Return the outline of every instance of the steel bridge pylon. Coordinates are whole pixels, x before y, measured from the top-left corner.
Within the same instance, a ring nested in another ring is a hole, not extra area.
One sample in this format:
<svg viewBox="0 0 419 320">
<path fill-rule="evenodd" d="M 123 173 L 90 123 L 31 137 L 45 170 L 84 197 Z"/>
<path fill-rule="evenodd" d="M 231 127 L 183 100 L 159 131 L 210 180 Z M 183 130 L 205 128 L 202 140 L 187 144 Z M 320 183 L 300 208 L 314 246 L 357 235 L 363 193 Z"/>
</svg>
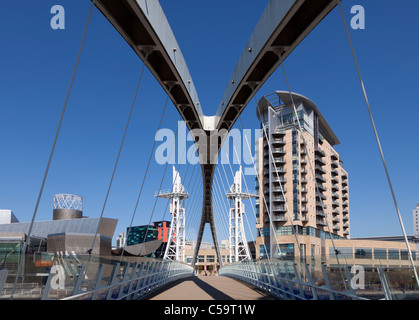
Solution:
<svg viewBox="0 0 419 320">
<path fill-rule="evenodd" d="M 232 203 L 229 212 L 229 245 L 230 263 L 237 262 L 244 260 L 252 260 L 245 234 L 243 222 L 245 211 L 245 207 L 243 201 L 245 199 L 255 198 L 257 195 L 246 192 L 242 192 L 242 167 L 240 166 L 239 170 L 235 172 L 234 182 L 230 189 L 230 192 L 226 194 L 227 199 L 230 199 Z"/>
<path fill-rule="evenodd" d="M 181 182 L 181 178 L 178 172 L 173 165 L 173 183 L 172 190 L 165 192 L 160 191 L 156 196 L 158 197 L 172 200 L 170 207 L 170 212 L 172 216 L 168 239 L 163 259 L 167 259 L 185 262 L 185 213 L 184 200 L 188 198 L 188 194 Z"/>
</svg>

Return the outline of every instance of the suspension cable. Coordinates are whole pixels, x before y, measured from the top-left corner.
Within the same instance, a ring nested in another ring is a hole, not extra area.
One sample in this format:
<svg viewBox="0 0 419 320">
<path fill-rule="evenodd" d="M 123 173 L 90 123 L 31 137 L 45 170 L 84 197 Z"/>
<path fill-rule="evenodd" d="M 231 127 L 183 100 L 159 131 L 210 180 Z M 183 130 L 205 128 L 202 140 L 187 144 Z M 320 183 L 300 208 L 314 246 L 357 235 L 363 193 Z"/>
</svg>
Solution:
<svg viewBox="0 0 419 320">
<path fill-rule="evenodd" d="M 72 88 L 79 62 L 82 50 L 93 10 L 95 4 L 95 0 L 92 0 L 87 20 L 78 53 L 72 75 L 62 111 L 58 126 L 52 147 L 40 189 L 34 211 L 27 235 L 27 239 L 24 243 L 22 254 L 22 259 L 20 260 L 10 299 L 13 299 L 14 294 L 16 287 L 18 279 L 20 275 L 24 259 L 23 258 L 26 252 L 32 231 L 34 222 L 35 220 L 45 184 L 48 174 L 50 166 L 53 156 L 65 113 Z"/>
<path fill-rule="evenodd" d="M 258 180 L 259 186 L 263 184 L 263 180 L 262 182 L 259 175 L 259 171 L 257 170 L 255 162 L 253 156 L 251 156 L 252 160 L 252 164 L 254 168 L 257 180 Z M 265 236 L 263 233 L 263 236 L 261 235 L 262 240 L 265 251 L 266 252 L 269 263 L 271 260 L 271 252 L 268 253 L 267 248 L 265 242 Z M 271 214 L 270 212 L 270 208 L 268 208 L 266 199 L 264 193 L 262 193 L 262 195 L 264 203 L 264 207 L 266 208 L 269 218 L 270 218 Z M 246 135 L 244 135 L 245 137 L 246 143 L 250 154 L 252 154 L 251 151 L 250 145 Z M 240 114 L 239 118 L 241 125 L 243 131 L 244 131 L 244 127 L 242 119 Z M 270 226 L 274 232 L 272 224 L 270 222 Z M 275 239 L 277 244 L 278 246 L 278 244 L 277 240 L 275 235 Z"/>
<path fill-rule="evenodd" d="M 403 233 L 404 238 L 409 254 L 410 261 L 412 266 L 417 285 L 419 286 L 419 278 L 415 266 L 412 253 L 409 244 L 403 222 L 399 209 L 396 198 L 395 194 L 385 160 L 384 155 L 378 135 L 369 103 L 366 91 L 357 60 L 352 42 L 347 24 L 344 15 L 340 0 L 338 2 L 338 3 L 349 44 L 357 72 L 360 83 L 372 126 L 384 168 L 393 200 L 397 214 L 400 225 Z"/>
<path fill-rule="evenodd" d="M 125 128 L 117 156 L 114 166 L 114 167 L 108 187 L 104 202 L 100 216 L 100 220 L 102 218 L 104 213 L 107 202 L 113 182 L 114 178 L 117 168 L 119 160 L 124 143 L 129 125 L 132 115 L 139 89 L 142 79 L 145 66 L 145 64 L 143 63 L 138 83 L 136 89 L 131 107 Z M 90 261 L 99 229 L 100 223 L 98 223 L 92 243 L 91 249 L 88 251 L 90 256 L 89 257 L 89 261 Z"/>
<path fill-rule="evenodd" d="M 145 182 L 148 172 L 152 157 L 153 156 L 156 143 L 156 139 L 154 139 L 154 141 L 150 154 L 146 169 L 141 185 L 139 193 L 137 197 L 137 199 L 135 207 L 133 212 L 128 230 L 128 231 L 127 238 L 131 229 L 134 218 L 137 210 Z M 169 98 L 167 95 L 166 99 L 161 117 L 159 123 L 158 128 L 156 132 L 160 130 L 168 102 Z M 125 250 L 125 245 L 124 245 L 121 252 L 121 256 L 122 256 Z"/>
<path fill-rule="evenodd" d="M 271 143 L 266 130 L 266 127 L 262 121 L 261 123 L 263 128 L 264 134 L 267 140 L 268 150 L 271 159 L 274 166 L 274 169 L 277 176 L 278 181 L 280 185 L 281 192 L 283 196 L 285 203 L 286 211 L 292 227 L 296 242 L 297 245 L 299 249 L 301 259 L 303 257 L 302 250 L 298 240 L 297 234 L 297 230 L 294 224 L 290 214 L 288 204 L 285 196 L 283 187 L 280 179 L 279 178 L 278 172 L 273 155 L 271 148 Z M 260 117 L 263 121 L 263 118 L 257 105 L 256 95 L 254 95 L 254 98 L 256 103 L 256 107 L 258 111 Z M 276 231 L 275 233 L 275 239 L 277 238 Z"/>
<path fill-rule="evenodd" d="M 310 171 L 313 177 L 315 184 L 317 196 L 319 197 L 320 202 L 325 218 L 329 234 L 332 244 L 336 257 L 340 272 L 343 283 L 346 289 L 346 284 L 344 280 L 343 272 L 342 272 L 338 255 L 338 251 L 336 248 L 332 233 L 331 232 L 328 216 L 325 212 L 324 204 L 322 199 L 320 196 L 320 191 L 318 187 L 318 184 L 316 180 L 315 175 L 310 158 L 308 150 L 306 141 L 304 137 L 302 128 L 299 120 L 294 101 L 290 88 L 287 76 L 285 70 L 283 62 L 280 57 L 280 60 L 288 90 L 293 107 L 293 109 L 298 125 L 298 129 L 302 138 L 304 146 L 308 160 Z M 344 258 L 346 262 L 346 257 L 344 257 Z"/>
<path fill-rule="evenodd" d="M 147 226 L 146 232 L 143 239 L 143 242 L 144 244 L 148 233 L 151 222 L 154 215 L 155 210 L 157 202 L 159 198 L 160 197 L 156 197 L 152 211 L 151 215 L 150 216 L 149 222 Z M 161 190 L 164 180 L 168 166 L 169 162 L 170 161 L 167 161 L 162 178 L 160 183 L 159 190 Z M 171 147 L 168 157 L 168 160 L 170 159 L 174 147 L 178 132 L 178 130 L 179 122 L 178 124 L 175 136 L 174 142 Z M 140 250 L 139 256 L 141 256 L 142 251 L 145 246 L 143 245 Z"/>
</svg>

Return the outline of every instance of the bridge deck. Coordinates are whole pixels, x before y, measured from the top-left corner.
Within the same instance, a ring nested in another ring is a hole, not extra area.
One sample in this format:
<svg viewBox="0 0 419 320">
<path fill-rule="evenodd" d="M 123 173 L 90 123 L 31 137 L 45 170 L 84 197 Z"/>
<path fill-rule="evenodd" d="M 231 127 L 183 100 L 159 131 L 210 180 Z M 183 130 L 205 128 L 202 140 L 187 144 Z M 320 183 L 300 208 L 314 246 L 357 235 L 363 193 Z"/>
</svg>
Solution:
<svg viewBox="0 0 419 320">
<path fill-rule="evenodd" d="M 274 300 L 273 297 L 259 290 L 255 287 L 231 278 L 222 276 L 191 276 L 174 282 L 143 298 L 149 300 Z"/>
</svg>

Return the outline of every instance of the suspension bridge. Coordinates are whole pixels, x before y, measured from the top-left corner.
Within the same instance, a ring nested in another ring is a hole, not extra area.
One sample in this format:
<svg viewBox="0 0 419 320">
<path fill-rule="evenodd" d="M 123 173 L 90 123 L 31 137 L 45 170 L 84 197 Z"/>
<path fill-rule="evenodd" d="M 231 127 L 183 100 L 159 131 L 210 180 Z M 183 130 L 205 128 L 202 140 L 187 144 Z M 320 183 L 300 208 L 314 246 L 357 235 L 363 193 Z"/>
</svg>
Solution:
<svg viewBox="0 0 419 320">
<path fill-rule="evenodd" d="M 274 256 L 264 260 L 253 260 L 245 238 L 243 200 L 256 197 L 247 188 L 245 178 L 241 169 L 235 173 L 231 172 L 234 178 L 228 193 L 221 192 L 227 189 L 217 164 L 223 144 L 236 122 L 241 122 L 240 115 L 261 87 L 278 67 L 282 67 L 285 60 L 310 32 L 337 6 L 342 11 L 340 0 L 270 0 L 243 51 L 230 78 L 215 115 L 207 116 L 200 101 L 186 63 L 172 30 L 158 1 L 140 0 L 92 0 L 89 16 L 68 91 L 31 224 L 27 233 L 30 237 L 67 104 L 75 77 L 92 11 L 99 10 L 141 60 L 144 67 L 150 71 L 176 108 L 189 131 L 197 149 L 202 175 L 202 207 L 194 252 L 191 263 L 185 262 L 185 223 L 188 207 L 182 203 L 188 198 L 188 190 L 183 185 L 178 171 L 173 167 L 173 188 L 166 192 L 158 191 L 156 198 L 170 199 L 172 219 L 167 246 L 162 258 L 131 257 L 123 256 L 124 248 L 119 258 L 91 254 L 99 231 L 99 224 L 92 242 L 90 254 L 82 255 L 63 253 L 53 257 L 46 267 L 52 267 L 42 283 L 32 283 L 33 275 L 23 274 L 25 259 L 20 259 L 17 270 L 0 269 L 0 299 L 80 300 L 183 299 L 216 299 L 255 300 L 259 299 L 326 300 L 362 300 L 372 298 L 392 299 L 396 295 L 391 291 L 386 274 L 387 269 L 378 267 L 374 271 L 375 281 L 380 287 L 379 294 L 357 291 L 351 285 L 357 280 L 350 265 L 340 264 L 330 267 L 323 260 L 319 270 L 313 271 L 304 259 L 284 260 Z M 204 230 L 208 225 L 220 267 L 218 276 L 204 277 L 195 275 L 195 268 L 202 242 Z M 216 210 L 228 212 L 229 256 L 228 262 L 223 257 L 219 243 L 214 216 Z M 102 219 L 130 119 L 128 119 L 101 215 Z M 233 204 L 230 208 L 223 207 L 222 198 L 231 200 Z M 27 239 L 22 251 L 24 255 L 28 246 Z M 354 55 L 357 70 L 361 81 L 361 75 Z M 417 281 L 416 270 L 413 265 L 414 275 Z M 413 264 L 412 253 L 408 251 Z M 145 245 L 139 250 L 146 250 Z M 291 90 L 287 88 L 292 99 Z"/>
</svg>

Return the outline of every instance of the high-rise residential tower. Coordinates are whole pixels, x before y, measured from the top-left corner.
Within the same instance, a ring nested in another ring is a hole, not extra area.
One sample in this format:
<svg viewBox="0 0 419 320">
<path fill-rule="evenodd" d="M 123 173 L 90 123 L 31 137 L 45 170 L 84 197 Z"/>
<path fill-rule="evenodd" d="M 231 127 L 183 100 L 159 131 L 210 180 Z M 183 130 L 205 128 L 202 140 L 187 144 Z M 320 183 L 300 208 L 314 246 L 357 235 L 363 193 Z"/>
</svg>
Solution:
<svg viewBox="0 0 419 320">
<path fill-rule="evenodd" d="M 256 203 L 257 220 L 256 225 L 258 232 L 257 247 L 260 257 L 273 256 L 299 256 L 301 251 L 304 256 L 321 254 L 321 239 L 350 239 L 349 217 L 348 175 L 343 166 L 339 155 L 334 148 L 340 142 L 314 103 L 300 94 L 278 91 L 262 98 L 258 103 L 257 116 L 261 123 L 261 137 L 256 142 L 256 191 L 260 193 Z"/>
</svg>

